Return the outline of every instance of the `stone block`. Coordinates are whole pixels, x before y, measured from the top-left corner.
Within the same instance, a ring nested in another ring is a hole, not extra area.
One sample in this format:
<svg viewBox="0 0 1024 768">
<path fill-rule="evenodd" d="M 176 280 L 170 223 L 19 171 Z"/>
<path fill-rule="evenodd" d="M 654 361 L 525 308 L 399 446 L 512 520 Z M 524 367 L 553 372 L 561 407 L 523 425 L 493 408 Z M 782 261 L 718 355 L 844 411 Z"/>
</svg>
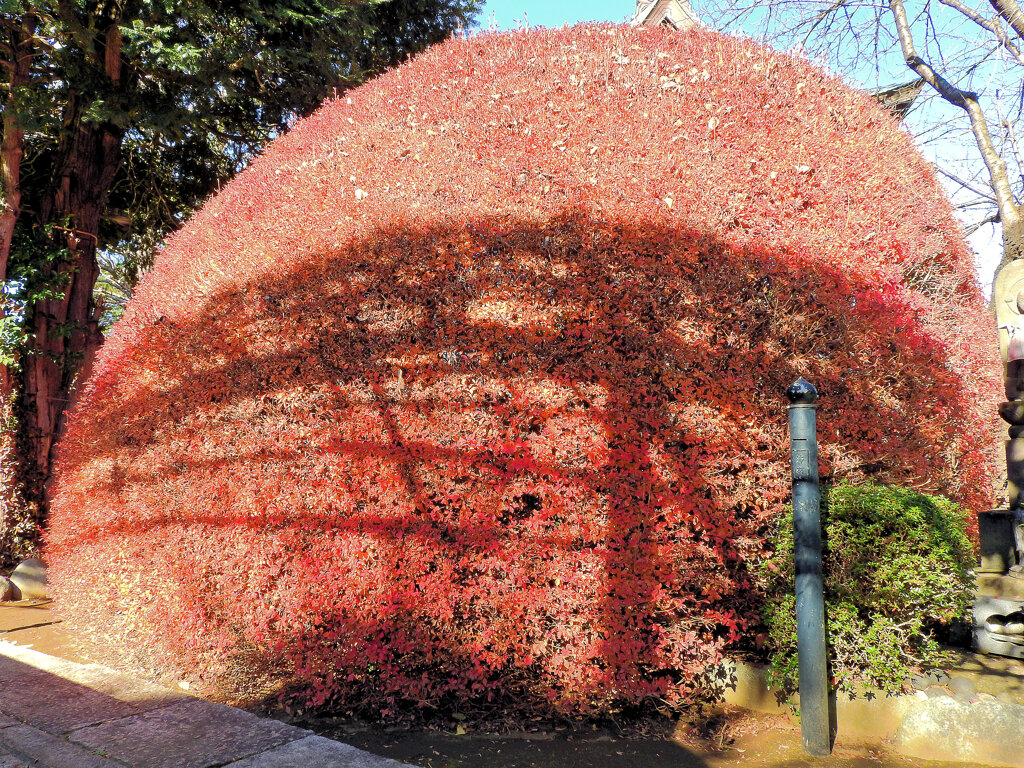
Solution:
<svg viewBox="0 0 1024 768">
<path fill-rule="evenodd" d="M 6 752 L 0 749 L 0 768 L 29 768 L 29 763 L 14 755 Z"/>
<path fill-rule="evenodd" d="M 764 666 L 750 664 L 744 661 L 728 660 L 722 664 L 720 678 L 723 685 L 722 699 L 725 703 L 758 712 L 777 713 L 788 711 L 786 702 L 780 702 L 775 691 L 767 686 L 767 670 Z"/>
<path fill-rule="evenodd" d="M 309 732 L 272 720 L 264 719 L 237 709 L 197 699 L 188 699 L 165 707 L 75 730 L 68 736 L 72 741 L 111 756 L 137 768 L 205 768 L 239 760 L 287 742 L 308 736 Z"/>
<path fill-rule="evenodd" d="M 131 704 L 136 712 L 161 706 L 190 698 L 187 694 L 128 676 L 98 664 L 82 664 L 52 656 L 21 646 L 0 642 L 0 682 L 4 682 L 9 675 L 16 679 L 29 673 L 30 669 L 56 676 L 66 681 L 84 686 L 100 694 Z"/>
<path fill-rule="evenodd" d="M 980 545 L 980 573 L 1003 574 L 1016 563 L 1014 528 L 1015 521 L 1012 511 L 1005 509 L 997 509 L 978 513 L 978 521 Z"/>
<path fill-rule="evenodd" d="M 894 738 L 895 744 L 903 755 L 925 759 L 966 761 L 1005 766 L 1024 766 L 1024 739 L 1021 734 L 1020 724 L 1024 721 L 1024 706 L 986 699 L 970 702 L 960 701 L 948 696 L 915 701 L 905 713 Z"/>
<path fill-rule="evenodd" d="M 45 563 L 37 558 L 30 558 L 19 564 L 10 575 L 10 580 L 18 590 L 15 599 L 23 599 L 44 598 L 49 596 L 47 569 Z"/>
<path fill-rule="evenodd" d="M 837 729 L 839 733 L 865 740 L 888 740 L 896 729 L 906 711 L 917 697 L 899 696 L 889 696 L 881 692 L 877 692 L 870 697 L 861 696 L 851 699 L 844 694 L 837 695 L 835 701 Z M 935 689 L 929 689 L 927 696 Z"/>
<path fill-rule="evenodd" d="M 170 689 L 159 685 L 132 678 L 98 664 L 86 664 L 73 671 L 70 677 L 73 681 L 87 686 L 94 691 L 133 705 L 137 711 L 165 706 L 172 703 L 188 700 L 194 698 L 179 690 Z"/>
<path fill-rule="evenodd" d="M 977 692 L 975 684 L 973 680 L 964 676 L 958 676 L 952 678 L 948 687 L 955 696 L 962 699 L 970 699 L 976 696 Z"/>
<path fill-rule="evenodd" d="M 41 670 L 0 654 L 0 708 L 8 715 L 52 733 L 59 734 L 81 726 L 136 713 L 138 709 L 130 703 L 119 700 L 49 671 Z"/>
<path fill-rule="evenodd" d="M 23 725 L 0 729 L 0 755 L 6 749 L 14 752 L 32 756 L 32 766 L 45 766 L 49 768 L 125 768 L 121 764 L 104 756 L 70 743 L 58 737 L 27 725 Z"/>
<path fill-rule="evenodd" d="M 406 764 L 387 758 L 372 754 L 348 745 L 318 736 L 310 736 L 274 748 L 237 762 L 231 763 L 223 768 L 313 768 L 395 768 L 412 768 Z"/>
<path fill-rule="evenodd" d="M 1005 575 L 992 573 L 978 573 L 975 579 L 976 593 L 979 597 L 999 599 L 1004 599 L 1008 601 L 1016 601 L 1018 608 L 1024 601 L 1024 580 Z"/>
<path fill-rule="evenodd" d="M 0 656 L 20 662 L 26 666 L 33 667 L 40 670 L 60 672 L 58 671 L 70 669 L 76 664 L 17 644 L 0 640 Z"/>
</svg>

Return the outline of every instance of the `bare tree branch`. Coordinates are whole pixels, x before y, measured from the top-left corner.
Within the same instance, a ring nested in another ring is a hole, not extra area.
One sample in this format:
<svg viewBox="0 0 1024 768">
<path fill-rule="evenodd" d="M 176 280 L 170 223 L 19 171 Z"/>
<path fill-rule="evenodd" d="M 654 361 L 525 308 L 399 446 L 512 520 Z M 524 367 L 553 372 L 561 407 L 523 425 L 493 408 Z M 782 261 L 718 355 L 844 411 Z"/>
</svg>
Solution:
<svg viewBox="0 0 1024 768">
<path fill-rule="evenodd" d="M 805 45 L 810 36 L 818 27 L 821 23 L 825 21 L 837 11 L 843 8 L 850 0 L 833 0 L 830 6 L 818 12 L 813 20 L 809 23 L 807 31 L 802 41 L 801 45 Z"/>
<path fill-rule="evenodd" d="M 1014 41 L 1009 38 L 999 21 L 987 19 L 976 11 L 957 0 L 938 0 L 944 5 L 959 12 L 976 24 L 989 32 L 994 36 L 1001 46 L 1017 59 L 1019 63 L 1024 64 L 1024 55 Z"/>
<path fill-rule="evenodd" d="M 995 199 L 1004 228 L 1020 227 L 1020 215 L 1009 180 L 1006 164 L 994 145 L 986 120 L 975 93 L 957 88 L 934 69 L 932 65 L 919 55 L 915 46 L 909 21 L 902 0 L 888 0 L 894 19 L 904 59 L 908 66 L 927 82 L 943 99 L 966 112 L 970 120 L 971 128 L 989 174 L 991 186 L 995 194 Z M 1012 0 L 992 0 L 992 2 L 1012 2 Z"/>
<path fill-rule="evenodd" d="M 981 190 L 949 171 L 940 167 L 934 166 L 935 170 L 939 173 L 965 189 L 970 191 L 989 201 L 990 204 L 996 202 L 996 200 L 992 193 Z"/>
<path fill-rule="evenodd" d="M 1020 37 L 1024 39 L 1024 11 L 1015 0 L 989 0 L 992 6 L 1003 19 L 1005 19 Z"/>
<path fill-rule="evenodd" d="M 996 212 L 981 220 L 965 226 L 963 232 L 965 237 L 969 237 L 972 235 L 984 226 L 1000 222 L 999 214 Z"/>
<path fill-rule="evenodd" d="M 997 113 L 1000 117 L 1001 123 L 1006 133 L 1007 139 L 1018 166 L 1021 167 L 1024 165 L 1024 160 L 1018 143 L 1013 121 L 1004 118 L 999 112 L 997 104 Z"/>
</svg>

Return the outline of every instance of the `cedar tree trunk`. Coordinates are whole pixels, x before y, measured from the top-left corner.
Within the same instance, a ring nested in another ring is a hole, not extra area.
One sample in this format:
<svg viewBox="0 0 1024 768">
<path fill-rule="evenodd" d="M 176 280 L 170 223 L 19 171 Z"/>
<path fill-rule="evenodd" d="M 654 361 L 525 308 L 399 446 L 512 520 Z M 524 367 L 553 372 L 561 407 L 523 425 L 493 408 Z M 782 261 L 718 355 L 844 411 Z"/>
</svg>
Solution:
<svg viewBox="0 0 1024 768">
<path fill-rule="evenodd" d="M 85 119 L 90 101 L 79 93 L 71 97 L 65 115 L 65 131 L 60 146 L 50 195 L 43 201 L 39 215 L 39 225 L 51 225 L 53 248 L 66 250 L 51 272 L 61 286 L 56 297 L 40 301 L 31 309 L 30 322 L 33 348 L 23 358 L 22 427 L 27 462 L 26 489 L 28 497 L 45 505 L 56 443 L 63 428 L 64 416 L 79 369 L 90 367 L 91 359 L 103 339 L 98 326 L 92 295 L 99 270 L 96 254 L 98 232 L 108 193 L 120 165 L 123 128 L 110 122 L 95 122 Z M 109 27 L 98 52 L 113 86 L 120 84 L 120 32 L 114 24 Z"/>
<path fill-rule="evenodd" d="M 30 82 L 32 58 L 35 48 L 36 17 L 30 12 L 22 16 L 20 25 L 10 28 L 8 40 L 10 55 L 10 60 L 6 63 L 9 70 L 10 84 L 4 106 L 2 122 L 3 130 L 3 139 L 0 145 L 0 175 L 2 179 L 3 208 L 0 214 L 0 282 L 6 280 L 8 263 L 16 224 L 21 214 L 21 165 L 24 153 L 24 133 L 21 113 L 20 92 Z M 13 382 L 7 366 L 0 364 L 0 398 L 6 401 L 12 392 Z M 0 319 L 4 318 L 4 307 L 0 303 Z"/>
</svg>

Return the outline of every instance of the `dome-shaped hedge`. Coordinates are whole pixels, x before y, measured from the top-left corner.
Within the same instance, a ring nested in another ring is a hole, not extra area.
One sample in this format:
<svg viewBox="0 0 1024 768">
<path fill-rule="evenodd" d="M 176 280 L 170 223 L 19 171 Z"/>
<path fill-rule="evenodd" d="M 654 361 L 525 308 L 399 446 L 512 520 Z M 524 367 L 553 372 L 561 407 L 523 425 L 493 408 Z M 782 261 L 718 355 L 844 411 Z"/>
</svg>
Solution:
<svg viewBox="0 0 1024 768">
<path fill-rule="evenodd" d="M 48 542 L 53 581 L 64 612 L 77 623 L 230 689 L 254 668 L 278 674 L 316 704 L 369 708 L 495 706 L 588 713 L 643 700 L 683 703 L 729 643 L 757 644 L 759 593 L 749 566 L 765 555 L 765 531 L 790 494 L 784 388 L 801 374 L 820 387 L 823 472 L 853 479 L 864 475 L 943 491 L 976 509 L 988 503 L 993 469 L 988 439 L 997 380 L 989 327 L 967 251 L 939 186 L 893 118 L 809 64 L 714 33 L 585 26 L 452 40 L 332 103 L 282 137 L 173 238 L 102 351 L 64 440 Z"/>
</svg>

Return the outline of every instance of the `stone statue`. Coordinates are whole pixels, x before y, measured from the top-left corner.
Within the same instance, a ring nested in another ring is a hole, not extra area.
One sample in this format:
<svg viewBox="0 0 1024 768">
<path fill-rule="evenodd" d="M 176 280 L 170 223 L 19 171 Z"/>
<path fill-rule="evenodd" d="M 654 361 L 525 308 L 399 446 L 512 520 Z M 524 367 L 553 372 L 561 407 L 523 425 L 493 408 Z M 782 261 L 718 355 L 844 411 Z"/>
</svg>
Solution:
<svg viewBox="0 0 1024 768">
<path fill-rule="evenodd" d="M 999 332 L 1000 353 L 1002 357 L 1007 400 L 1012 401 L 1024 398 L 1024 260 L 1014 260 L 1006 264 L 997 274 L 994 286 L 994 301 Z"/>
<path fill-rule="evenodd" d="M 984 653 L 991 653 L 1024 659 L 1024 260 L 1013 260 L 1004 265 L 997 274 L 993 290 L 993 302 L 996 314 L 1006 402 L 999 404 L 999 415 L 1009 424 L 1008 439 L 1005 444 L 1008 508 L 980 512 L 978 516 L 980 555 L 974 603 L 974 647 Z"/>
<path fill-rule="evenodd" d="M 1002 418 L 1010 424 L 1006 452 L 1009 505 L 1012 510 L 1024 509 L 1024 428 L 1024 260 L 1014 260 L 1006 264 L 997 274 L 993 296 L 999 332 L 999 345 L 1003 368 L 1004 389 L 1007 401 L 1000 405 L 999 412 Z"/>
</svg>

